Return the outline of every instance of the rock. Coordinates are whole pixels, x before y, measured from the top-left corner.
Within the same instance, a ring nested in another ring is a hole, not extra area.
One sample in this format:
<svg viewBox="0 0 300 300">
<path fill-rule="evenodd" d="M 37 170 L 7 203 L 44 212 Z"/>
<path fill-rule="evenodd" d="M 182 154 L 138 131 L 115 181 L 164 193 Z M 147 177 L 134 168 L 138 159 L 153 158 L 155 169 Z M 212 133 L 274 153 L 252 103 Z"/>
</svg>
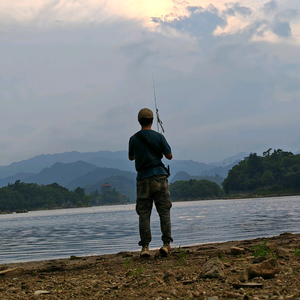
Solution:
<svg viewBox="0 0 300 300">
<path fill-rule="evenodd" d="M 276 251 L 276 250 L 279 246 L 277 244 L 273 243 L 267 243 L 267 244 L 264 249 L 268 251 Z"/>
<path fill-rule="evenodd" d="M 0 272 L 0 276 L 13 276 L 19 274 L 21 274 L 23 271 L 23 269 L 19 268 L 11 268 L 13 269 L 8 269 L 1 271 Z"/>
<path fill-rule="evenodd" d="M 70 260 L 77 260 L 81 259 L 81 258 L 74 255 L 71 255 L 70 258 Z"/>
<path fill-rule="evenodd" d="M 280 234 L 280 236 L 292 236 L 293 234 L 289 232 L 285 232 L 285 233 Z"/>
<path fill-rule="evenodd" d="M 216 257 L 214 257 L 205 263 L 202 267 L 200 276 L 204 278 L 217 278 L 221 279 L 224 278 L 225 274 L 224 271 L 224 267 L 221 261 Z"/>
<path fill-rule="evenodd" d="M 186 285 L 192 284 L 195 282 L 192 280 L 186 280 L 181 282 L 183 283 L 181 284 Z"/>
<path fill-rule="evenodd" d="M 241 295 L 239 294 L 231 293 L 227 293 L 226 295 L 226 299 L 227 298 L 231 299 L 240 298 Z"/>
<path fill-rule="evenodd" d="M 278 266 L 278 262 L 276 258 L 273 258 L 269 260 L 269 261 L 273 268 L 277 268 Z"/>
<path fill-rule="evenodd" d="M 225 251 L 223 250 L 218 250 L 214 251 L 211 255 L 211 257 L 216 257 L 220 258 L 225 255 Z"/>
<path fill-rule="evenodd" d="M 233 284 L 233 287 L 237 289 L 252 288 L 262 288 L 263 286 L 264 285 L 260 283 L 250 282 L 248 283 L 243 283 Z"/>
<path fill-rule="evenodd" d="M 283 248 L 279 248 L 277 249 L 276 250 L 276 255 L 280 258 L 287 258 L 285 259 L 289 258 L 290 255 L 288 250 L 287 250 Z"/>
<path fill-rule="evenodd" d="M 22 282 L 21 285 L 21 289 L 29 290 L 30 288 L 30 287 L 26 282 Z"/>
<path fill-rule="evenodd" d="M 28 213 L 28 210 L 24 209 L 19 209 L 21 210 L 16 210 L 16 213 Z"/>
<path fill-rule="evenodd" d="M 212 297 L 207 297 L 207 300 L 219 300 L 219 297 L 215 296 L 210 296 Z"/>
<path fill-rule="evenodd" d="M 177 280 L 176 281 L 175 275 L 171 272 L 166 271 L 164 274 L 163 280 L 166 284 L 170 285 L 174 285 Z"/>
<path fill-rule="evenodd" d="M 278 269 L 273 267 L 269 260 L 268 260 L 259 264 L 255 264 L 250 266 L 247 270 L 249 277 L 249 278 L 260 277 L 264 278 L 265 279 L 274 277 L 275 274 L 278 273 Z"/>
<path fill-rule="evenodd" d="M 235 247 L 231 247 L 230 250 L 231 250 L 231 254 L 234 255 L 238 255 L 245 254 L 245 249 L 243 248 Z"/>
<path fill-rule="evenodd" d="M 171 295 L 175 297 L 177 297 L 178 293 L 177 290 L 173 289 L 171 292 Z"/>
<path fill-rule="evenodd" d="M 243 270 L 245 271 L 241 271 L 239 275 L 239 280 L 242 282 L 248 281 L 249 277 L 249 275 L 247 271 L 248 270 Z"/>
<path fill-rule="evenodd" d="M 193 291 L 192 293 L 193 297 L 199 298 L 198 297 L 200 296 L 200 292 L 196 291 Z"/>
<path fill-rule="evenodd" d="M 37 296 L 43 294 L 52 294 L 48 291 L 44 290 L 38 290 L 33 293 Z"/>
<path fill-rule="evenodd" d="M 128 251 L 124 252 L 119 252 L 117 255 L 121 256 L 123 258 L 132 257 L 133 255 L 133 253 Z"/>
<path fill-rule="evenodd" d="M 259 257 L 254 257 L 253 259 L 253 263 L 260 263 L 266 260 L 268 260 L 268 258 L 264 256 L 257 256 Z"/>
</svg>

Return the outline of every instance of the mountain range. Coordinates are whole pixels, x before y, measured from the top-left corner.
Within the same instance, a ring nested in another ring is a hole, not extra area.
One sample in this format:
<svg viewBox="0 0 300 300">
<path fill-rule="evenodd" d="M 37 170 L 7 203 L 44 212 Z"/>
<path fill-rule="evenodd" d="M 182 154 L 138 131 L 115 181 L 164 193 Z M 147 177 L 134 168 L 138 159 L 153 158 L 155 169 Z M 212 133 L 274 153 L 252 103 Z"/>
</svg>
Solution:
<svg viewBox="0 0 300 300">
<path fill-rule="evenodd" d="M 71 190 L 75 189 L 79 186 L 86 189 L 87 194 L 97 189 L 101 192 L 101 185 L 107 182 L 114 186 L 119 191 L 127 195 L 132 199 L 135 198 L 135 180 L 136 174 L 133 162 L 130 162 L 127 157 L 127 151 L 109 152 L 111 151 L 103 151 L 82 153 L 74 151 L 56 154 L 41 155 L 25 160 L 19 162 L 15 162 L 7 166 L 0 166 L 0 187 L 6 186 L 9 183 L 14 183 L 17 179 L 26 183 L 49 184 L 55 182 Z M 193 178 L 203 178 L 207 176 L 227 177 L 228 171 L 236 164 L 248 154 L 243 152 L 223 161 L 207 164 L 190 160 L 178 160 L 164 161 L 165 165 L 169 164 L 173 177 L 170 178 L 170 182 L 174 182 L 173 178 L 176 180 L 187 180 Z M 220 177 L 216 180 L 220 181 Z M 231 163 L 226 165 L 229 161 Z"/>
</svg>

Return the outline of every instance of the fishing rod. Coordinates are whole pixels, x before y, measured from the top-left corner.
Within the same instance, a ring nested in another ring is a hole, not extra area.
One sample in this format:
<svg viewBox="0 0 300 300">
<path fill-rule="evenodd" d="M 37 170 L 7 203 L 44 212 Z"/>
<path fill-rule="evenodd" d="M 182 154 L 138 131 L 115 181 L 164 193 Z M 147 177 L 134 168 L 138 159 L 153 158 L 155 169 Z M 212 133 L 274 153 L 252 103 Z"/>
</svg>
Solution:
<svg viewBox="0 0 300 300">
<path fill-rule="evenodd" d="M 162 123 L 163 125 L 163 123 L 160 118 L 159 116 L 159 112 L 157 106 L 156 94 L 155 89 L 154 76 L 152 72 L 153 86 L 154 95 L 155 107 L 156 111 L 157 123 L 157 130 L 159 133 L 159 126 L 160 126 L 163 133 L 165 132 Z"/>
</svg>

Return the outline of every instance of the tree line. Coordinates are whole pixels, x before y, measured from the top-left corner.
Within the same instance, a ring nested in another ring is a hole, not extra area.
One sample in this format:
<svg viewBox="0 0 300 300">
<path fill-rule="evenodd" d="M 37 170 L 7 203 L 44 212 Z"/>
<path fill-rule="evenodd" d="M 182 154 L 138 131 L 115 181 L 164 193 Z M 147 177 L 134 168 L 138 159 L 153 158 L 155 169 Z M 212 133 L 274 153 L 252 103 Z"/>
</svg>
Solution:
<svg viewBox="0 0 300 300">
<path fill-rule="evenodd" d="M 83 207 L 87 206 L 120 203 L 126 203 L 127 199 L 114 189 L 101 194 L 97 191 L 88 195 L 85 192 L 85 188 L 77 187 L 74 191 L 70 191 L 66 188 L 56 183 L 45 185 L 39 185 L 35 183 L 25 183 L 18 180 L 13 184 L 9 184 L 5 187 L 0 188 L 0 212 L 11 212 L 19 210 L 32 210 L 47 209 L 62 208 Z"/>
<path fill-rule="evenodd" d="M 218 199 L 224 196 L 232 193 L 249 192 L 258 191 L 258 194 L 267 191 L 287 191 L 300 193 L 300 155 L 295 155 L 291 152 L 287 152 L 280 149 L 272 151 L 271 147 L 260 156 L 255 153 L 251 153 L 248 157 L 241 161 L 231 169 L 222 184 L 223 189 L 216 183 L 205 179 L 199 180 L 194 179 L 177 181 L 169 185 L 172 201 L 187 200 L 212 199 Z M 6 187 L 0 188 L 0 212 L 22 210 L 31 210 L 61 208 L 90 206 L 95 205 L 118 204 L 128 203 L 129 199 L 114 189 L 101 194 L 96 190 L 87 195 L 84 188 L 78 187 L 73 191 L 54 183 L 47 185 L 40 185 L 33 183 L 24 183 L 18 180 L 13 184 L 8 184 Z"/>
<path fill-rule="evenodd" d="M 287 152 L 280 149 L 272 151 L 272 147 L 264 152 L 262 157 L 257 155 L 256 153 L 252 153 L 247 157 L 232 168 L 229 172 L 223 183 L 223 189 L 226 194 L 233 192 L 246 191 L 252 191 L 260 189 L 267 190 L 275 190 L 279 191 L 281 190 L 300 191 L 300 154 L 295 155 L 291 152 Z"/>
<path fill-rule="evenodd" d="M 220 198 L 223 193 L 222 190 L 218 184 L 214 182 L 205 179 L 199 180 L 191 179 L 187 181 L 177 181 L 169 185 L 169 189 L 171 194 L 172 201 L 187 200 L 191 200 L 216 199 Z"/>
</svg>

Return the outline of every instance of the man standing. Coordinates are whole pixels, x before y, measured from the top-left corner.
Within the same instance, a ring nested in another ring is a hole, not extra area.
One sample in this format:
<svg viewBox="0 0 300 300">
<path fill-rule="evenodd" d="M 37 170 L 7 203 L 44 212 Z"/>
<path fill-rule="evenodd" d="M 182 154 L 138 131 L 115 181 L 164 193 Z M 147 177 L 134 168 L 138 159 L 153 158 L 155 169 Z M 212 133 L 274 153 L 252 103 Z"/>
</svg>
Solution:
<svg viewBox="0 0 300 300">
<path fill-rule="evenodd" d="M 151 129 L 153 122 L 153 112 L 147 108 L 142 108 L 138 114 L 138 120 L 141 126 L 141 130 L 130 138 L 129 143 L 129 160 L 135 160 L 135 167 L 137 171 L 137 190 L 136 211 L 139 216 L 139 224 L 140 240 L 139 244 L 142 248 L 140 255 L 142 257 L 150 257 L 149 246 L 151 239 L 150 218 L 154 200 L 154 202 L 160 218 L 160 223 L 162 235 L 163 247 L 159 248 L 162 256 L 167 256 L 170 252 L 170 242 L 174 242 L 171 236 L 170 208 L 172 207 L 168 185 L 168 173 L 161 160 L 163 155 L 170 160 L 173 158 L 170 147 L 163 135 Z"/>
</svg>

